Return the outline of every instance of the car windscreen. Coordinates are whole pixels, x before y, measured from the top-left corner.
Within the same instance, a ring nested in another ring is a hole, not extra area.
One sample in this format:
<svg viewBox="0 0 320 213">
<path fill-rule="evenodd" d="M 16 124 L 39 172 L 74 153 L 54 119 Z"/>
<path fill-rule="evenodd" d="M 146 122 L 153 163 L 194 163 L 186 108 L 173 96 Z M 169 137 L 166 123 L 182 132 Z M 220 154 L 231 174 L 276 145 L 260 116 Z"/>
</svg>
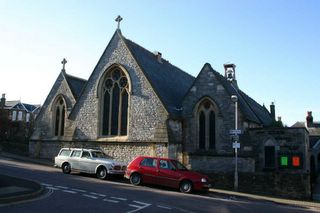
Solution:
<svg viewBox="0 0 320 213">
<path fill-rule="evenodd" d="M 69 156 L 71 152 L 71 150 L 69 150 L 63 149 L 65 150 L 61 150 L 59 155 L 62 156 Z"/>
<path fill-rule="evenodd" d="M 176 167 L 178 170 L 188 170 L 183 164 L 178 161 L 174 160 L 172 161 L 171 161 Z"/>
</svg>

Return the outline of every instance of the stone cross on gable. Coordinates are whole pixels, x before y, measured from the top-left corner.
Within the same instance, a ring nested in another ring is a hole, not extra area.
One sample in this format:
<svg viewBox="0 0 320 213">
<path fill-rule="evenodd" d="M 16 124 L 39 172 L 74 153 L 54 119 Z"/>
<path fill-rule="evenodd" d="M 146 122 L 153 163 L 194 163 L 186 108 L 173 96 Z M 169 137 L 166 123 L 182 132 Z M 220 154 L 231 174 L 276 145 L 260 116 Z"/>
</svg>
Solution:
<svg viewBox="0 0 320 213">
<path fill-rule="evenodd" d="M 119 14 L 115 20 L 117 23 L 118 21 L 117 29 L 120 29 L 120 23 L 123 19 Z"/>
<path fill-rule="evenodd" d="M 63 60 L 61 62 L 63 65 L 62 71 L 65 71 L 65 65 L 67 62 L 67 61 L 64 57 Z"/>
</svg>

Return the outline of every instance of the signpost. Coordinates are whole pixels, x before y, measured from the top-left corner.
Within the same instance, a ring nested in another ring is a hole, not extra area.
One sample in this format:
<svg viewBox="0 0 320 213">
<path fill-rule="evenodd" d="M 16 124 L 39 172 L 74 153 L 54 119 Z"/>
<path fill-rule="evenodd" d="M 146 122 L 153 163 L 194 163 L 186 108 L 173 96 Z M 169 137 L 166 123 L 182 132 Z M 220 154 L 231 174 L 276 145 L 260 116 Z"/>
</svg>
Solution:
<svg viewBox="0 0 320 213">
<path fill-rule="evenodd" d="M 243 133 L 238 128 L 238 98 L 236 95 L 232 95 L 231 97 L 231 101 L 235 104 L 235 129 L 230 130 L 229 134 L 232 135 L 233 141 L 232 147 L 235 149 L 235 165 L 234 182 L 234 190 L 237 191 L 238 191 L 238 161 L 237 151 L 240 147 L 240 143 L 238 143 L 239 138 L 239 134 Z"/>
</svg>

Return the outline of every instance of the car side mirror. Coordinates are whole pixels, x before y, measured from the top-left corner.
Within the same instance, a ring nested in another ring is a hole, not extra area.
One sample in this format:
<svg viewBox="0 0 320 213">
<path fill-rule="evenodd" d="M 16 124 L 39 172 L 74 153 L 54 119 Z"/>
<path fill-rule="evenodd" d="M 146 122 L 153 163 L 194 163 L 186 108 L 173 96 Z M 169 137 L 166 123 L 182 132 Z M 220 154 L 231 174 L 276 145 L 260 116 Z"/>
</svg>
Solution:
<svg viewBox="0 0 320 213">
<path fill-rule="evenodd" d="M 176 168 L 171 168 L 172 171 L 176 171 Z"/>
</svg>

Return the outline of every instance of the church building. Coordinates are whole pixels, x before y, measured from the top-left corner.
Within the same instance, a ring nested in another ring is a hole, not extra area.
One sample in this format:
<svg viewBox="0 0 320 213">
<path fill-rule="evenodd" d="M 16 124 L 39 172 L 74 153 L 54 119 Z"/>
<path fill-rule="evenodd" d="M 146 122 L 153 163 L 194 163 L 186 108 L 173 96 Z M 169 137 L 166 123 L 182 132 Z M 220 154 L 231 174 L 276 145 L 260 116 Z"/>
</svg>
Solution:
<svg viewBox="0 0 320 213">
<path fill-rule="evenodd" d="M 308 197 L 310 193 L 308 170 L 309 169 L 308 156 L 310 151 L 308 145 L 308 133 L 305 128 L 287 128 L 275 126 L 275 107 L 272 103 L 269 111 L 266 107 L 257 103 L 238 87 L 236 76 L 236 66 L 232 64 L 224 64 L 224 76 L 212 68 L 207 62 L 195 77 L 173 65 L 163 58 L 161 52 L 152 52 L 124 37 L 119 28 L 115 32 L 88 80 L 83 79 L 67 74 L 65 67 L 66 60 L 62 60 L 63 68 L 51 89 L 36 120 L 35 128 L 29 144 L 30 156 L 52 159 L 62 147 L 89 147 L 99 148 L 116 159 L 128 163 L 138 155 L 169 157 L 177 159 L 193 170 L 199 170 L 212 175 L 215 185 L 224 188 L 233 188 L 233 174 L 235 167 L 235 150 L 238 155 L 237 163 L 239 174 L 239 191 L 260 190 L 265 187 L 269 193 L 287 194 L 296 197 Z M 283 178 L 284 183 L 273 191 L 270 186 Z M 296 190 L 291 188 L 294 192 L 284 189 L 290 184 L 295 184 Z M 255 188 L 250 186 L 255 181 L 261 180 Z"/>
</svg>

